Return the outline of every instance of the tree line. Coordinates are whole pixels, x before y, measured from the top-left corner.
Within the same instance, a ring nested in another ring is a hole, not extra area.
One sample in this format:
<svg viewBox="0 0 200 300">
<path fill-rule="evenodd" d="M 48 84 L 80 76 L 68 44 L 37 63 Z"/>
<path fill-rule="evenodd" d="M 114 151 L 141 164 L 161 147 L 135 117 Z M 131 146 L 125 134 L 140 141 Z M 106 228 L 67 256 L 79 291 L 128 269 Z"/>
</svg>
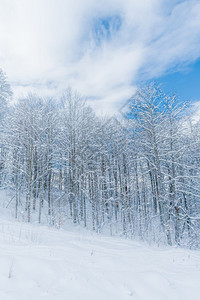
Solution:
<svg viewBox="0 0 200 300">
<path fill-rule="evenodd" d="M 9 189 L 12 195 L 11 204 L 16 218 L 22 218 L 29 222 L 36 219 L 39 223 L 44 222 L 60 227 L 66 220 L 71 219 L 73 223 L 78 224 L 98 232 L 106 231 L 112 235 L 119 234 L 127 237 L 141 239 L 151 243 L 197 247 L 199 243 L 200 217 L 200 122 L 194 122 L 189 114 L 189 108 L 175 97 L 164 94 L 156 85 L 152 84 L 139 89 L 127 105 L 127 110 L 123 117 L 98 117 L 88 105 L 84 98 L 69 88 L 58 101 L 48 98 L 44 99 L 34 95 L 29 95 L 24 99 L 19 100 L 14 104 L 9 104 L 7 100 L 12 95 L 5 80 L 0 89 L 2 108 L 0 112 L 1 119 L 0 136 L 0 182 L 1 188 Z"/>
</svg>

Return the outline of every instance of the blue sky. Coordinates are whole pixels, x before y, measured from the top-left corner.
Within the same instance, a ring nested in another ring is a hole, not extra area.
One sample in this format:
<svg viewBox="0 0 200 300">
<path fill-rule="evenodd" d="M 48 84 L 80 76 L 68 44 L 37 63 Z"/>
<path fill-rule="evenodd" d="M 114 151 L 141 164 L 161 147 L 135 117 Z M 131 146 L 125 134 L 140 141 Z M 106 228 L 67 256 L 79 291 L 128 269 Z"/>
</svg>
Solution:
<svg viewBox="0 0 200 300">
<path fill-rule="evenodd" d="M 193 64 L 190 64 L 183 70 L 178 71 L 178 70 L 156 79 L 161 86 L 164 91 L 166 92 L 175 93 L 179 96 L 180 100 L 193 102 L 200 101 L 200 60 L 196 60 Z"/>
<path fill-rule="evenodd" d="M 200 0 L 194 0 L 73 0 L 0 0 L 0 66 L 7 74 L 13 89 L 15 98 L 26 95 L 27 92 L 35 92 L 43 96 L 59 96 L 69 85 L 88 98 L 90 103 L 96 111 L 111 114 L 116 112 L 135 92 L 139 84 L 154 80 L 161 82 L 166 92 L 176 92 L 183 99 L 199 100 L 198 88 L 200 49 Z"/>
</svg>

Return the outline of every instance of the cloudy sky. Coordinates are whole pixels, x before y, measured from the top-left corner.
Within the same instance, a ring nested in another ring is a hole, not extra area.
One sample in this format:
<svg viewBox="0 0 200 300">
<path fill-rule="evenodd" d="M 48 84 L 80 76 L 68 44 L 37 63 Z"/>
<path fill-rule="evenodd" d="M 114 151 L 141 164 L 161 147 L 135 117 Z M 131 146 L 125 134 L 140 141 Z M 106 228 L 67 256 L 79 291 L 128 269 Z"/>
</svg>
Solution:
<svg viewBox="0 0 200 300">
<path fill-rule="evenodd" d="M 102 111 L 110 112 L 115 110 L 133 94 L 137 86 L 149 80 L 157 80 L 165 85 L 169 90 L 174 89 L 181 92 L 189 93 L 187 89 L 191 89 L 191 95 L 198 100 L 197 87 L 197 80 L 200 76 L 199 68 L 200 48 L 200 0 L 194 0 L 72 0 L 0 0 L 0 66 L 7 74 L 12 85 L 16 97 L 22 96 L 28 91 L 36 91 L 43 95 L 57 94 L 70 86 L 86 96 L 93 106 Z"/>
</svg>

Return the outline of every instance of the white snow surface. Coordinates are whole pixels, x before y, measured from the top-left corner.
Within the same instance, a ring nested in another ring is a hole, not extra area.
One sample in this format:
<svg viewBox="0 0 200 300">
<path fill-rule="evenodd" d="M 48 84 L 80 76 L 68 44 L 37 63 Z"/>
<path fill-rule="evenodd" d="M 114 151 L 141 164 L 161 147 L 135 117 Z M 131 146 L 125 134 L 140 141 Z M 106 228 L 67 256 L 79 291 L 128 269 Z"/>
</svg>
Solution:
<svg viewBox="0 0 200 300">
<path fill-rule="evenodd" d="M 176 248 L 161 248 L 151 247 L 138 242 L 121 238 L 110 237 L 94 234 L 79 227 L 69 226 L 69 229 L 61 230 L 53 228 L 14 221 L 1 217 L 0 222 L 0 300 L 41 300 L 45 299 L 52 300 L 113 300 L 140 299 L 165 300 L 170 299 L 191 300 L 200 299 L 200 252 Z"/>
</svg>

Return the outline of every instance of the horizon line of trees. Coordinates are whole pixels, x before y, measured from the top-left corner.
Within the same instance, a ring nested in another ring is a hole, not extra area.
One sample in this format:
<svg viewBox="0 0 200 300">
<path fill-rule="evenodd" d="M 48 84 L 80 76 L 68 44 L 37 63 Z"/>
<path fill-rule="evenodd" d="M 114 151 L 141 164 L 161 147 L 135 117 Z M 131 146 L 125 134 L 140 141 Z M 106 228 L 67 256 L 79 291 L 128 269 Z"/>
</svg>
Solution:
<svg viewBox="0 0 200 300">
<path fill-rule="evenodd" d="M 164 94 L 156 85 L 152 84 L 139 89 L 129 102 L 128 111 L 123 119 L 102 117 L 98 117 L 88 105 L 83 97 L 69 89 L 58 102 L 53 99 L 43 99 L 35 95 L 30 95 L 9 106 L 7 99 L 11 96 L 11 92 L 2 72 L 0 72 L 0 93 L 1 108 L 0 113 L 0 187 L 9 189 L 13 196 L 10 203 L 13 207 L 16 218 L 23 218 L 29 222 L 36 217 L 39 223 L 47 219 L 50 224 L 60 227 L 67 219 L 71 219 L 74 224 L 81 224 L 98 232 L 109 231 L 111 235 L 118 234 L 132 238 L 137 238 L 150 242 L 195 247 L 199 247 L 200 217 L 200 122 L 193 122 L 187 113 L 188 108 L 175 97 Z"/>
</svg>

